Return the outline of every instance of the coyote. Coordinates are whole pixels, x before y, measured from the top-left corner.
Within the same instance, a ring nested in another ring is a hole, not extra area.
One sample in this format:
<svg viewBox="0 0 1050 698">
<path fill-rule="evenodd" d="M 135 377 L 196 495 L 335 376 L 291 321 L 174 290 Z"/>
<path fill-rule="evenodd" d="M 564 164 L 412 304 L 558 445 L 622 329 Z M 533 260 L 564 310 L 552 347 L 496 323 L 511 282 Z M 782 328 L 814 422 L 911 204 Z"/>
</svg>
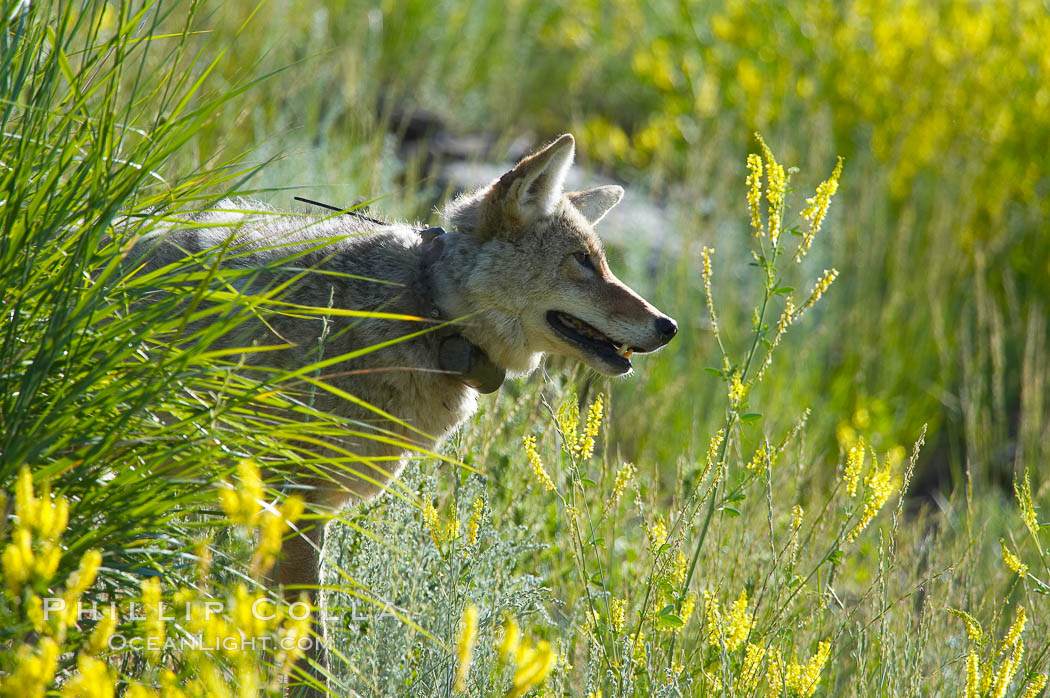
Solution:
<svg viewBox="0 0 1050 698">
<path fill-rule="evenodd" d="M 419 229 L 355 216 L 292 216 L 269 211 L 256 202 L 226 201 L 178 229 L 155 232 L 138 243 L 147 267 L 156 269 L 194 257 L 199 261 L 228 243 L 223 265 L 236 268 L 271 267 L 281 256 L 296 252 L 294 280 L 282 300 L 304 306 L 345 308 L 421 317 L 433 331 L 421 332 L 420 321 L 374 318 L 314 318 L 280 314 L 263 322 L 249 321 L 223 343 L 233 348 L 294 342 L 296 348 L 247 354 L 244 362 L 291 370 L 317 360 L 316 347 L 323 346 L 326 359 L 414 334 L 418 336 L 355 357 L 327 380 L 337 388 L 377 408 L 378 412 L 322 391 L 313 406 L 361 424 L 377 424 L 377 413 L 391 417 L 378 424 L 383 440 L 349 436 L 333 447 L 359 455 L 361 462 L 293 477 L 311 506 L 328 510 L 375 497 L 401 470 L 411 448 L 431 449 L 475 411 L 479 393 L 495 391 L 505 374 L 524 375 L 534 370 L 545 352 L 571 357 L 608 376 L 630 374 L 632 353 L 649 353 L 665 345 L 678 332 L 676 323 L 612 275 L 594 227 L 624 195 L 619 185 L 564 193 L 563 183 L 574 157 L 574 138 L 567 133 L 523 160 L 491 185 L 453 200 L 443 211 L 451 229 Z M 286 540 L 274 577 L 280 586 L 312 589 L 317 585 L 323 526 Z M 317 248 L 317 239 L 339 240 Z"/>
</svg>

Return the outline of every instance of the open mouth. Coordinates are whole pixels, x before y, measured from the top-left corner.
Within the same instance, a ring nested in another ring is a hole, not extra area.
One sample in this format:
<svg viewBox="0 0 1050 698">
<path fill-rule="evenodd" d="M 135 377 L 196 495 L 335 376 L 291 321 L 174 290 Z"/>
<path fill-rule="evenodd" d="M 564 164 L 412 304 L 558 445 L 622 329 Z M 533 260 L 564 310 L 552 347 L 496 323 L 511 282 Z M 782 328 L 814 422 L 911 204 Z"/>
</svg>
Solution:
<svg viewBox="0 0 1050 698">
<path fill-rule="evenodd" d="M 551 327 L 563 338 L 604 362 L 616 368 L 621 374 L 631 369 L 630 356 L 638 349 L 623 342 L 617 342 L 592 326 L 577 318 L 561 311 L 547 311 L 546 318 Z"/>
</svg>

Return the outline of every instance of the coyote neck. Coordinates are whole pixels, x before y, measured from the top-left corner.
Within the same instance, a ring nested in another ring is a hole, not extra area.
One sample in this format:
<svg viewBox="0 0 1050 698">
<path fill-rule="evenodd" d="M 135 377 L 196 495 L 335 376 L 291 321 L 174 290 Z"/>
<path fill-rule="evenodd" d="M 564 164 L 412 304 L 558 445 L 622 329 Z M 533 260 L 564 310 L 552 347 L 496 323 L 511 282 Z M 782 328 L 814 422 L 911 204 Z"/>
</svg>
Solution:
<svg viewBox="0 0 1050 698">
<path fill-rule="evenodd" d="M 431 266 L 431 281 L 434 294 L 434 303 L 451 319 L 464 318 L 455 324 L 462 336 L 482 350 L 495 365 L 513 374 L 527 374 L 537 367 L 541 354 L 531 347 L 521 320 L 523 298 L 494 295 L 488 290 L 493 287 L 487 279 L 491 272 L 488 264 L 491 253 L 468 234 L 450 231 L 446 236 L 445 251 Z"/>
</svg>

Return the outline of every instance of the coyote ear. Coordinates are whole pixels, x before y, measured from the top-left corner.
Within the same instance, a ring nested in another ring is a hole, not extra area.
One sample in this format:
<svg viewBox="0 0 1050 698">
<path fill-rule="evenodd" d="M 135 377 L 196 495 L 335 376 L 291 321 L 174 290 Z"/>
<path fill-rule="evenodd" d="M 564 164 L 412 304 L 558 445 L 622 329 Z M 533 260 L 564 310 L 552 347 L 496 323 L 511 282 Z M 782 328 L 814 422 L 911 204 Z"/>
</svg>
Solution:
<svg viewBox="0 0 1050 698">
<path fill-rule="evenodd" d="M 620 202 L 624 194 L 624 189 L 617 185 L 606 185 L 582 191 L 570 192 L 565 195 L 592 225 L 600 221 L 616 204 Z"/>
<path fill-rule="evenodd" d="M 498 182 L 498 199 L 506 213 L 524 222 L 552 212 L 563 193 L 563 186 L 565 178 L 574 158 L 574 137 L 565 133 L 545 148 L 525 158 L 512 170 L 503 175 Z"/>
</svg>

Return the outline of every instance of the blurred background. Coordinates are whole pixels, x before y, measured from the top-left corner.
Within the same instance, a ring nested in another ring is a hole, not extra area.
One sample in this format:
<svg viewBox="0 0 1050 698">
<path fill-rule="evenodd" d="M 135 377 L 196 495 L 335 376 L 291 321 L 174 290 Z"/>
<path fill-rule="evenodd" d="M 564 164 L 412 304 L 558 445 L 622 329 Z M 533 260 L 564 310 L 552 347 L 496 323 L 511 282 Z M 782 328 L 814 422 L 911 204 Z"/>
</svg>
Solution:
<svg viewBox="0 0 1050 698">
<path fill-rule="evenodd" d="M 438 222 L 433 210 L 453 191 L 487 182 L 528 150 L 567 130 L 578 138 L 579 186 L 614 180 L 628 187 L 626 202 L 601 225 L 618 273 L 678 319 L 683 331 L 667 351 L 639 362 L 640 379 L 613 384 L 632 412 L 619 411 L 612 432 L 624 457 L 662 462 L 696 456 L 691 437 L 721 417 L 721 407 L 707 408 L 720 383 L 700 369 L 717 364 L 698 272 L 700 247 L 716 248 L 716 304 L 746 327 L 758 290 L 748 275 L 744 160 L 760 131 L 784 165 L 799 167 L 797 205 L 844 155 L 842 186 L 802 276 L 812 279 L 831 266 L 842 273 L 820 311 L 787 337 L 779 368 L 752 399 L 777 429 L 790 423 L 800 406 L 812 407 L 810 443 L 831 462 L 860 435 L 882 452 L 912 441 L 923 423 L 931 425 L 913 493 L 942 500 L 969 472 L 975 485 L 1009 483 L 1015 470 L 1044 463 L 1048 454 L 1047 299 L 1050 294 L 1050 168 L 1050 11 L 1042 0 L 999 2 L 881 0 L 848 2 L 602 2 L 389 0 L 382 3 L 272 0 L 215 4 L 203 19 L 202 45 L 228 50 L 211 85 L 231 88 L 273 72 L 209 122 L 184 154 L 183 170 L 213 166 L 238 152 L 263 166 L 248 184 L 274 205 L 290 206 L 296 194 L 340 204 L 379 197 L 372 209 L 381 215 Z"/>
</svg>

